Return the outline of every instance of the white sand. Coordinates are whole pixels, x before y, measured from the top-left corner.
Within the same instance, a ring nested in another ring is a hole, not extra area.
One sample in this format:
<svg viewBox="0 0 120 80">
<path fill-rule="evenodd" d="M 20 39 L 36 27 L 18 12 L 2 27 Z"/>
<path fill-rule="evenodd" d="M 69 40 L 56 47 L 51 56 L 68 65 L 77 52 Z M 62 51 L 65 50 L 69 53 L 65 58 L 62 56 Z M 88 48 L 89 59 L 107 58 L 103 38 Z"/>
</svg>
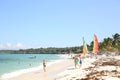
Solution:
<svg viewBox="0 0 120 80">
<path fill-rule="evenodd" d="M 95 61 L 95 59 L 87 58 L 83 60 L 83 64 L 82 64 L 81 68 L 74 68 L 74 65 L 70 67 L 66 68 L 68 69 L 66 70 L 58 75 L 58 76 L 57 80 L 68 80 L 72 79 L 72 80 L 76 78 L 82 78 L 86 76 L 87 73 L 88 75 L 89 71 L 86 71 L 83 69 L 94 66 L 94 65 L 90 64 Z"/>
<path fill-rule="evenodd" d="M 47 68 L 47 72 L 43 72 L 43 70 L 40 70 L 27 73 L 21 75 L 8 79 L 3 79 L 6 80 L 73 80 L 85 78 L 87 74 L 88 74 L 92 71 L 90 70 L 85 70 L 85 69 L 90 67 L 94 67 L 96 65 L 90 64 L 93 63 L 98 59 L 94 58 L 85 58 L 83 61 L 83 63 L 81 67 L 81 68 L 76 69 L 74 66 L 74 61 L 71 59 L 65 59 L 48 67 Z M 99 71 L 107 70 L 111 71 L 112 70 L 116 70 L 116 67 L 114 66 L 101 66 L 97 68 L 98 69 L 94 68 Z M 115 77 L 114 78 L 111 74 L 110 76 L 102 76 L 101 78 L 105 80 L 120 80 L 119 78 Z M 120 66 L 119 65 L 117 69 L 118 71 L 120 70 Z M 118 59 L 120 59 L 120 56 L 115 57 Z M 93 78 L 92 80 L 94 80 Z"/>
<path fill-rule="evenodd" d="M 73 64 L 71 60 L 65 59 L 63 60 L 62 60 L 49 66 L 47 66 L 46 70 L 48 71 L 44 72 L 42 69 L 36 70 L 38 71 L 33 71 L 19 75 L 15 77 L 9 78 L 4 78 L 1 80 L 55 80 L 53 79 L 57 76 L 56 75 L 65 70 L 67 70 L 65 69 Z"/>
<path fill-rule="evenodd" d="M 86 78 L 86 75 L 90 73 L 91 71 L 92 70 L 88 70 L 86 71 L 85 69 L 90 67 L 94 67 L 96 65 L 90 64 L 93 63 L 98 59 L 92 58 L 93 59 L 89 58 L 87 58 L 83 60 L 83 63 L 81 68 L 77 69 L 74 68 L 74 66 L 68 67 L 67 70 L 66 69 L 63 73 L 62 71 L 59 75 L 58 74 L 56 80 L 75 80 L 79 79 L 79 80 L 83 78 Z M 101 71 L 106 71 L 104 70 L 110 71 L 117 70 L 120 74 L 120 66 L 117 66 L 117 69 L 116 66 L 99 66 L 93 69 L 96 69 L 94 70 Z M 113 74 L 109 74 L 106 76 L 100 76 L 100 79 L 107 80 L 120 80 L 120 78 L 116 77 L 113 77 Z M 120 56 L 117 56 L 113 57 L 120 60 Z M 98 58 L 104 57 L 102 56 Z M 93 78 L 92 80 L 94 80 Z"/>
</svg>

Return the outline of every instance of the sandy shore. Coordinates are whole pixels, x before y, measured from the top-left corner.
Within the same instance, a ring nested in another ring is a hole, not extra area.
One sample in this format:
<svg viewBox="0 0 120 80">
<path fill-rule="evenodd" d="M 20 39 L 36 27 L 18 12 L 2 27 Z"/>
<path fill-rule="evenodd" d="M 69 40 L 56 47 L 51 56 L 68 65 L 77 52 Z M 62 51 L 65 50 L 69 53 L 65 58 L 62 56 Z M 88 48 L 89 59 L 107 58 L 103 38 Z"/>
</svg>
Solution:
<svg viewBox="0 0 120 80">
<path fill-rule="evenodd" d="M 73 60 L 64 59 L 64 60 L 59 61 L 59 62 L 54 64 L 50 66 L 49 67 L 48 65 L 46 70 L 48 71 L 45 72 L 41 69 L 37 71 L 32 71 L 34 72 L 27 73 L 14 77 L 7 79 L 2 79 L 5 80 L 55 80 L 55 79 L 57 75 L 58 74 L 65 70 L 66 70 L 67 67 L 72 66 L 73 66 Z"/>
<path fill-rule="evenodd" d="M 43 72 L 43 70 L 42 69 L 37 71 L 35 71 L 28 73 L 23 74 L 15 77 L 13 77 L 9 79 L 4 79 L 7 80 L 120 80 L 120 56 L 110 57 L 109 58 L 104 56 L 102 56 L 96 59 L 97 58 L 85 58 L 83 59 L 83 63 L 81 67 L 76 69 L 74 66 L 74 61 L 71 59 L 65 59 L 61 61 L 50 66 L 47 66 L 47 72 Z"/>
<path fill-rule="evenodd" d="M 96 59 L 97 58 L 85 58 L 83 61 L 82 67 L 77 69 L 74 68 L 74 66 L 69 67 L 68 69 L 61 73 L 56 77 L 59 77 L 55 80 L 120 80 L 120 56 L 113 56 L 115 57 L 111 56 L 107 57 L 109 56 L 100 56 Z"/>
</svg>

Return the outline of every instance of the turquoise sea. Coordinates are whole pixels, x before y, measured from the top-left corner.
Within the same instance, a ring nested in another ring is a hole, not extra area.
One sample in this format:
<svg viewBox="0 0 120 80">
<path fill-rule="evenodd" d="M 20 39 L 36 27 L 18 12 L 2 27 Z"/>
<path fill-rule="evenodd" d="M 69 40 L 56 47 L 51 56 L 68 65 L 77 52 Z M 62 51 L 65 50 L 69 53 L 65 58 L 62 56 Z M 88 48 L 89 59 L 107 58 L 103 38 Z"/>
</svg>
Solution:
<svg viewBox="0 0 120 80">
<path fill-rule="evenodd" d="M 62 57 L 60 55 L 56 54 L 8 54 L 10 53 L 6 54 L 2 53 L 0 55 L 0 79 L 3 78 L 8 77 L 8 78 L 13 76 L 17 74 L 20 74 L 34 70 L 39 69 L 41 68 L 42 70 L 42 63 L 43 59 L 46 59 L 47 64 L 51 64 L 58 60 L 60 60 Z"/>
</svg>

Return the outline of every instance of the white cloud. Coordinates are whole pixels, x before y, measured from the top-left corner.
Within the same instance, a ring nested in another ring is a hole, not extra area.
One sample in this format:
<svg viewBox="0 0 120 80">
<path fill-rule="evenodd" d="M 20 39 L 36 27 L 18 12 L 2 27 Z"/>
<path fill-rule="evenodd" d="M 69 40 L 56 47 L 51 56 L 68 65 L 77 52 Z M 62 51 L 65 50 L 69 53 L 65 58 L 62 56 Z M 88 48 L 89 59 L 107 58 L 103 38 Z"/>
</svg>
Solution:
<svg viewBox="0 0 120 80">
<path fill-rule="evenodd" d="M 13 47 L 11 43 L 6 43 L 6 47 L 8 48 L 12 48 Z"/>
<path fill-rule="evenodd" d="M 7 42 L 4 48 L 5 49 L 14 49 L 12 50 L 17 49 L 26 49 L 26 48 L 22 43 L 18 43 L 14 45 L 13 44 L 8 42 L 8 44 Z M 1 46 L 0 45 L 0 47 L 1 47 Z M 2 48 L 3 48 L 3 47 L 2 46 Z"/>
<path fill-rule="evenodd" d="M 4 49 L 7 50 L 8 49 L 9 50 L 13 50 L 26 49 L 32 48 L 37 49 L 35 48 L 40 48 L 40 46 L 26 46 L 23 44 L 19 42 L 15 44 L 13 44 L 9 42 L 8 42 L 4 45 L 0 44 L 0 50 Z M 44 48 L 45 48 L 45 47 L 44 46 Z"/>
<path fill-rule="evenodd" d="M 20 48 L 24 46 L 23 45 L 22 43 L 17 43 L 16 47 Z"/>
<path fill-rule="evenodd" d="M 17 43 L 15 47 L 15 48 L 20 49 L 26 49 L 25 45 L 24 45 L 21 43 Z"/>
</svg>

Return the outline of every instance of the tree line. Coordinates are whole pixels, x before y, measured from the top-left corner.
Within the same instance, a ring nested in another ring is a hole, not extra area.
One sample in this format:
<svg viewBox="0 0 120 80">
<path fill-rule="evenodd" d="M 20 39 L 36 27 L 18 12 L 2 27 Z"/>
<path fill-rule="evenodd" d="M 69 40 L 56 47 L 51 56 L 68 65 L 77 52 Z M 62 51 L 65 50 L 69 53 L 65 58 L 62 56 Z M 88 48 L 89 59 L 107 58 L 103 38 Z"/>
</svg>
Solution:
<svg viewBox="0 0 120 80">
<path fill-rule="evenodd" d="M 45 48 L 39 48 L 35 49 L 31 48 L 32 49 L 27 49 L 13 50 L 0 50 L 0 53 L 15 53 L 30 54 L 34 54 L 32 53 L 37 54 L 43 54 L 47 53 L 54 54 L 61 54 L 76 53 L 82 53 L 82 51 L 83 45 L 79 46 L 72 47 L 58 48 L 53 47 Z M 120 52 L 120 34 L 116 33 L 113 35 L 111 36 L 113 37 L 110 37 L 104 38 L 102 42 L 99 42 L 99 52 Z M 90 52 L 94 51 L 93 50 L 93 41 L 89 44 L 87 44 L 88 50 Z"/>
</svg>

